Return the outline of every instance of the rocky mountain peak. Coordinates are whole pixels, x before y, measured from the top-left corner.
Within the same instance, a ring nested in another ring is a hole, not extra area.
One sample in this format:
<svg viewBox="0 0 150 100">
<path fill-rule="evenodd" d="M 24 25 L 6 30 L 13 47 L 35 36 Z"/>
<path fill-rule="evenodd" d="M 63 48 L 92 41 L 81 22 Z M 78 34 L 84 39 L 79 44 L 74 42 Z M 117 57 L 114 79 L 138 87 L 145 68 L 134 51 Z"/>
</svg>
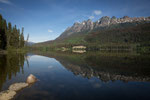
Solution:
<svg viewBox="0 0 150 100">
<path fill-rule="evenodd" d="M 117 24 L 118 22 L 117 23 L 117 18 L 114 16 L 113 16 L 110 21 L 110 24 Z"/>
<path fill-rule="evenodd" d="M 100 21 L 100 26 L 106 26 L 110 24 L 110 17 L 106 16 L 105 16 L 101 18 Z"/>
<path fill-rule="evenodd" d="M 80 25 L 80 22 L 75 22 L 73 26 Z"/>
<path fill-rule="evenodd" d="M 131 17 L 127 16 L 124 16 L 123 19 L 129 19 Z"/>
<path fill-rule="evenodd" d="M 95 22 L 91 22 L 93 21 L 89 19 L 80 23 L 81 22 L 78 22 L 74 23 L 72 27 L 67 28 L 57 39 L 66 37 L 72 34 L 80 32 L 89 31 L 90 31 L 96 28 L 103 27 L 115 24 L 130 22 L 133 22 L 140 21 L 138 22 L 143 21 L 150 21 L 150 17 L 145 17 L 147 18 L 143 17 L 134 17 L 132 18 L 128 16 L 125 16 L 121 18 L 116 18 L 114 15 L 111 19 L 109 16 L 105 16 L 101 18 L 97 21 Z"/>
</svg>

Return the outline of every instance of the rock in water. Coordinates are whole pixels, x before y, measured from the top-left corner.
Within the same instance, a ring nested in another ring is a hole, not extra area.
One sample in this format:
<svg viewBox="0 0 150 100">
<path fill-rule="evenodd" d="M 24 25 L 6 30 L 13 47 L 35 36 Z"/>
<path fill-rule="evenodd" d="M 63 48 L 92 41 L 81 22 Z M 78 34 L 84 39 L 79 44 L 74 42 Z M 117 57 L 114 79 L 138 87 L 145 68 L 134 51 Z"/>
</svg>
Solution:
<svg viewBox="0 0 150 100">
<path fill-rule="evenodd" d="M 16 91 L 16 92 L 28 86 L 28 83 L 16 83 L 11 85 L 10 84 L 9 90 Z"/>
<path fill-rule="evenodd" d="M 10 85 L 9 90 L 8 90 L 1 92 L 0 93 L 0 100 L 11 100 L 16 94 L 16 92 L 28 86 L 28 83 L 17 83 Z"/>
<path fill-rule="evenodd" d="M 32 84 L 36 82 L 37 80 L 37 79 L 34 75 L 30 74 L 27 78 L 26 82 L 29 84 Z"/>
<path fill-rule="evenodd" d="M 0 100 L 11 100 L 16 94 L 16 92 L 11 90 L 7 90 L 0 93 Z"/>
<path fill-rule="evenodd" d="M 37 79 L 34 75 L 30 74 L 27 78 L 27 79 L 26 83 L 15 83 L 11 85 L 10 84 L 9 90 L 8 90 L 1 92 L 0 93 L 0 100 L 9 100 L 13 99 L 13 98 L 16 94 L 16 92 L 26 87 L 30 84 L 32 84 L 36 82 L 37 80 Z"/>
</svg>

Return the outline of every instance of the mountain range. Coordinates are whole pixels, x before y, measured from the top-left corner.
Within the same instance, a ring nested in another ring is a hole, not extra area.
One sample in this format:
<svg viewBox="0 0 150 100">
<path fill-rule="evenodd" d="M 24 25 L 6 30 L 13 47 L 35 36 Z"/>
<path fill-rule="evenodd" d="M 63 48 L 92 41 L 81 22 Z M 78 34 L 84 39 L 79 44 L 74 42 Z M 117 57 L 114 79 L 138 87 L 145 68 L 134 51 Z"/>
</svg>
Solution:
<svg viewBox="0 0 150 100">
<path fill-rule="evenodd" d="M 108 26 L 122 23 L 130 23 L 137 22 L 146 21 L 150 21 L 150 17 L 136 17 L 130 18 L 132 17 L 125 16 L 121 18 L 116 18 L 114 15 L 111 19 L 109 16 L 105 16 L 101 18 L 95 22 L 91 22 L 93 21 L 89 19 L 86 21 L 80 22 L 82 23 L 78 22 L 74 23 L 73 26 L 67 28 L 57 39 L 60 39 L 65 38 L 73 34 L 74 33 L 82 32 L 86 31 L 90 31 L 95 29 Z"/>
<path fill-rule="evenodd" d="M 150 17 L 131 17 L 125 16 L 121 18 L 117 18 L 113 16 L 112 18 L 108 17 L 109 16 L 105 16 L 94 22 L 89 19 L 87 21 L 79 22 L 74 23 L 72 26 L 67 28 L 59 37 L 54 40 L 44 42 L 35 44 L 32 46 L 37 47 L 46 47 L 50 49 L 66 47 L 68 48 L 72 48 L 72 46 L 81 45 L 85 45 L 88 49 L 91 48 L 101 49 L 105 48 L 107 49 L 113 46 L 115 48 L 130 48 L 130 50 L 133 46 L 134 44 L 134 47 L 141 46 L 145 45 L 148 46 L 150 45 Z M 149 50 L 149 46 L 148 49 L 146 50 Z"/>
</svg>

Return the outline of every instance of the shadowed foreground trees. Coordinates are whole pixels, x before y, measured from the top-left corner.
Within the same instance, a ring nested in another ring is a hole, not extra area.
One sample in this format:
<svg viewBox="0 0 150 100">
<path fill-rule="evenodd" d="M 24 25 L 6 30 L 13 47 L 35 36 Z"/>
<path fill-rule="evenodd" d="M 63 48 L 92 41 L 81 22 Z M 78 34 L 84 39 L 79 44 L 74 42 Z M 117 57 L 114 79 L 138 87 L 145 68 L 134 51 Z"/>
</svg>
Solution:
<svg viewBox="0 0 150 100">
<path fill-rule="evenodd" d="M 14 26 L 13 27 L 9 21 L 8 26 L 6 21 L 7 20 L 3 19 L 2 15 L 0 15 L 0 50 L 5 50 L 11 48 L 19 49 L 17 48 L 23 48 L 25 43 L 24 38 L 23 31 L 24 33 L 24 28 L 22 28 L 22 32 L 20 34 L 20 30 L 19 28 L 18 30 L 16 25 Z"/>
</svg>

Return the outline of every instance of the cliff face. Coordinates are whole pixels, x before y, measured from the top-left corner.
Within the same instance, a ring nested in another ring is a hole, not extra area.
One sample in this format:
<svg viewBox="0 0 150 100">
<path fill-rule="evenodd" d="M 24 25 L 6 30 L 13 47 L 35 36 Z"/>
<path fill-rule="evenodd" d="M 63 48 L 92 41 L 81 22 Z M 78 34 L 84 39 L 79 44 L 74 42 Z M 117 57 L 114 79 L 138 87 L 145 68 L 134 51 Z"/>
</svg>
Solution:
<svg viewBox="0 0 150 100">
<path fill-rule="evenodd" d="M 125 16 L 121 18 L 117 18 L 114 16 L 111 18 L 107 16 L 105 16 L 101 18 L 97 21 L 95 22 L 91 22 L 93 21 L 89 19 L 89 20 L 81 22 L 82 23 L 77 22 L 73 24 L 74 25 L 70 27 L 65 30 L 57 39 L 62 39 L 67 37 L 75 33 L 87 31 L 90 31 L 97 28 L 108 26 L 110 25 L 124 23 L 129 22 L 133 23 L 132 22 L 149 21 L 150 21 L 150 17 L 136 17 L 130 18 L 132 17 Z"/>
</svg>

